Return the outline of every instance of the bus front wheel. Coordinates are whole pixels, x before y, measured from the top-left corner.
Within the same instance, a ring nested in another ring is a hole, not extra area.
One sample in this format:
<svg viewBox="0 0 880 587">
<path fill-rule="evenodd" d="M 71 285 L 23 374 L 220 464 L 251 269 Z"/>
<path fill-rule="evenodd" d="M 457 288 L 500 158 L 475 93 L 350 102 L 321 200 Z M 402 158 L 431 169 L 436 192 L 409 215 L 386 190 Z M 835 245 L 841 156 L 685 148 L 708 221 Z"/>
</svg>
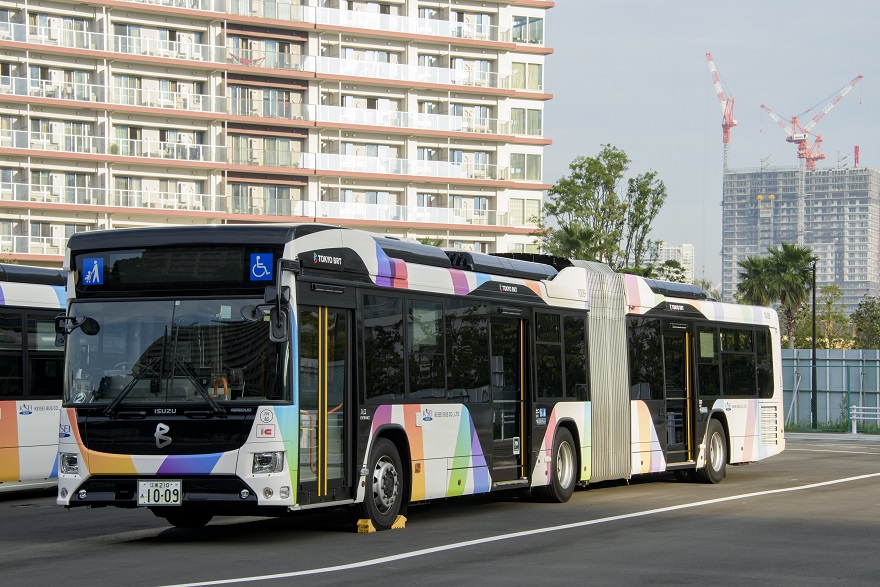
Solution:
<svg viewBox="0 0 880 587">
<path fill-rule="evenodd" d="M 560 427 L 555 434 L 552 452 L 552 459 L 550 469 L 550 484 L 540 488 L 539 495 L 544 501 L 562 503 L 567 502 L 572 496 L 576 482 L 577 460 L 574 441 L 571 432 L 564 427 Z"/>
<path fill-rule="evenodd" d="M 706 438 L 706 451 L 705 466 L 697 471 L 697 476 L 700 481 L 704 483 L 715 484 L 720 483 L 726 475 L 727 445 L 724 429 L 717 419 L 712 419 L 709 423 Z"/>
<path fill-rule="evenodd" d="M 398 450 L 394 443 L 385 438 L 379 438 L 375 442 L 370 454 L 368 473 L 366 483 L 366 493 L 363 502 L 358 505 L 357 512 L 359 519 L 369 519 L 377 531 L 390 529 L 396 520 L 398 515 L 404 512 L 406 488 L 406 476 Z"/>
</svg>

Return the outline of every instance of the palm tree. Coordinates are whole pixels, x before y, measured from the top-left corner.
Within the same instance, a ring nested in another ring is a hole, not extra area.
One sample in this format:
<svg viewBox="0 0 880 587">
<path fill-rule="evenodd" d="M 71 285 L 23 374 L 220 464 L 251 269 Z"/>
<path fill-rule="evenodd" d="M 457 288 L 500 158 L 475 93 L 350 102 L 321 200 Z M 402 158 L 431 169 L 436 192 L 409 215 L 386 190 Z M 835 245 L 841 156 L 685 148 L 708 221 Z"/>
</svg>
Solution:
<svg viewBox="0 0 880 587">
<path fill-rule="evenodd" d="M 797 321 L 798 310 L 808 301 L 811 290 L 812 265 L 817 259 L 810 249 L 793 244 L 781 243 L 778 249 L 768 248 L 771 271 L 770 276 L 771 290 L 775 292 L 780 306 L 779 310 L 788 335 L 789 348 L 794 349 L 794 334 Z"/>
<path fill-rule="evenodd" d="M 778 303 L 780 316 L 788 338 L 789 348 L 793 349 L 795 342 L 794 332 L 798 321 L 798 312 L 807 301 L 811 290 L 812 264 L 816 259 L 809 248 L 782 242 L 779 248 L 768 248 L 769 257 L 760 258 L 750 257 L 738 263 L 742 270 L 736 298 L 743 303 L 764 306 Z"/>
<path fill-rule="evenodd" d="M 739 275 L 740 280 L 737 289 L 736 298 L 741 303 L 760 306 L 768 306 L 778 300 L 776 292 L 772 290 L 770 276 L 772 271 L 769 258 L 749 257 L 737 263 L 742 270 Z"/>
</svg>

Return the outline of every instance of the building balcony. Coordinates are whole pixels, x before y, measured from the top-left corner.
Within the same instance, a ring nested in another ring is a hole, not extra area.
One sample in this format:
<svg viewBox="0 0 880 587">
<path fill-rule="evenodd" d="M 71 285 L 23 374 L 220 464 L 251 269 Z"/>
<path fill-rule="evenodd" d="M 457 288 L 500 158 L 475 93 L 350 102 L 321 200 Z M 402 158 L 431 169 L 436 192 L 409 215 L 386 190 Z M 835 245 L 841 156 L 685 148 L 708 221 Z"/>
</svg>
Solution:
<svg viewBox="0 0 880 587">
<path fill-rule="evenodd" d="M 316 72 L 321 74 L 342 75 L 346 76 L 436 84 L 491 88 L 507 88 L 509 77 L 501 78 L 498 73 L 493 72 L 423 66 L 407 64 L 365 61 L 332 57 L 316 57 Z"/>
<path fill-rule="evenodd" d="M 122 139 L 114 138 L 109 140 L 108 154 L 112 155 L 181 161 L 213 162 L 220 163 L 225 162 L 224 149 L 203 144 L 137 139 Z"/>
<path fill-rule="evenodd" d="M 81 31 L 53 27 L 31 26 L 18 23 L 12 23 L 4 22 L 0 28 L 0 40 L 9 40 L 37 44 L 47 46 L 93 50 L 104 50 L 104 34 L 95 32 Z"/>
<path fill-rule="evenodd" d="M 469 25 L 452 21 L 377 14 L 334 8 L 302 6 L 289 0 L 124 0 L 130 2 L 165 7 L 172 7 L 266 19 L 322 25 L 370 29 L 383 32 L 392 32 L 462 39 L 511 42 L 511 29 L 502 29 L 495 25 Z"/>
<path fill-rule="evenodd" d="M 112 50 L 117 53 L 167 58 L 177 60 L 184 60 L 220 63 L 225 62 L 225 48 L 219 46 L 187 42 L 171 41 L 149 38 L 114 35 L 111 36 Z"/>
<path fill-rule="evenodd" d="M 409 206 L 340 202 L 322 202 L 302 201 L 295 203 L 295 215 L 299 216 L 330 219 L 378 221 L 393 221 L 411 223 L 454 224 L 496 226 L 508 226 L 509 214 L 501 214 L 494 210 L 478 210 L 463 208 L 407 207 Z"/>
<path fill-rule="evenodd" d="M 213 98 L 209 95 L 178 92 L 163 90 L 136 88 L 127 88 L 113 87 L 110 92 L 110 102 L 114 104 L 197 112 L 210 112 L 221 113 L 225 112 L 224 98 Z"/>
<path fill-rule="evenodd" d="M 497 165 L 466 162 L 429 161 L 354 155 L 344 155 L 325 153 L 317 154 L 316 169 L 325 171 L 354 172 L 376 174 L 405 175 L 413 175 L 423 177 L 437 177 L 455 179 L 498 179 L 498 169 Z"/>
<path fill-rule="evenodd" d="M 321 105 L 313 106 L 316 112 L 315 121 L 320 122 L 385 127 L 394 127 L 449 132 L 466 132 L 492 134 L 497 134 L 500 126 L 503 133 L 508 125 L 495 119 L 448 115 L 376 110 L 372 109 Z"/>
</svg>

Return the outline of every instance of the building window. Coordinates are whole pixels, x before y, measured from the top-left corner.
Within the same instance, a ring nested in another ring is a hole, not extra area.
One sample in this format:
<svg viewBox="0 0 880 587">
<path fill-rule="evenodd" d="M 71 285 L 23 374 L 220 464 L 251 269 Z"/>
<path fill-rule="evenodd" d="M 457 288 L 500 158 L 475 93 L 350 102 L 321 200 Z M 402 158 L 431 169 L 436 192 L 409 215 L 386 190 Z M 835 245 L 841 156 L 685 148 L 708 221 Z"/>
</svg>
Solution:
<svg viewBox="0 0 880 587">
<path fill-rule="evenodd" d="M 543 131 L 542 126 L 542 110 L 536 109 L 511 108 L 511 133 L 517 135 L 542 136 Z"/>
<path fill-rule="evenodd" d="M 530 17 L 524 16 L 513 16 L 512 41 L 516 43 L 521 43 L 538 44 L 543 45 L 544 41 L 544 35 L 543 18 Z"/>
<path fill-rule="evenodd" d="M 541 155 L 537 154 L 532 154 L 512 153 L 510 156 L 510 179 L 515 180 L 520 180 L 541 181 Z"/>
<path fill-rule="evenodd" d="M 540 64 L 526 63 L 512 63 L 512 78 L 511 85 L 513 89 L 543 90 L 543 66 Z"/>
</svg>

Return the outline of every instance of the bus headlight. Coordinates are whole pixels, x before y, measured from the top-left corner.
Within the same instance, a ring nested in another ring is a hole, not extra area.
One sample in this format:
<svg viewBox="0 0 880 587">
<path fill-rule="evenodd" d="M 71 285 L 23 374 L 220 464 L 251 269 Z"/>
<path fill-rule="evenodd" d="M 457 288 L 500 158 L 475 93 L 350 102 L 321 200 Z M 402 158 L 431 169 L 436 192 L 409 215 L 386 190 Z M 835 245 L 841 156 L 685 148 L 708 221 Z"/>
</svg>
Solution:
<svg viewBox="0 0 880 587">
<path fill-rule="evenodd" d="M 75 475 L 79 474 L 78 461 L 78 455 L 73 453 L 59 453 L 59 470 L 61 474 Z"/>
<path fill-rule="evenodd" d="M 252 473 L 255 474 L 276 473 L 283 470 L 284 456 L 284 452 L 265 452 L 261 453 L 254 453 Z"/>
</svg>

